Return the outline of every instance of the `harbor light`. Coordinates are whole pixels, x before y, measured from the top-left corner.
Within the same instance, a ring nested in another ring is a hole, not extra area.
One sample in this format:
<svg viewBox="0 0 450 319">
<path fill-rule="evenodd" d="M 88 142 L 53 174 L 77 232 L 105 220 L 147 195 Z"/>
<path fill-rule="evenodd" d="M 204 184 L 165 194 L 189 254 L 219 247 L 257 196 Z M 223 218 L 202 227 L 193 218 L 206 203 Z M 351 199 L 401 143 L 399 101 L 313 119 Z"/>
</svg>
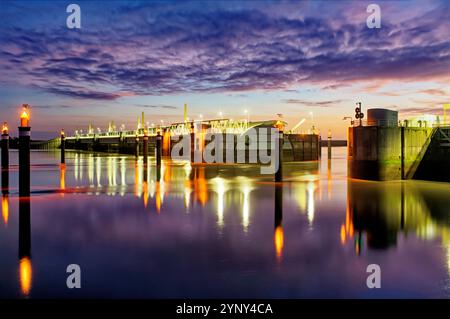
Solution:
<svg viewBox="0 0 450 319">
<path fill-rule="evenodd" d="M 4 122 L 2 128 L 2 135 L 8 135 L 8 133 L 9 131 L 7 122 Z"/>
<path fill-rule="evenodd" d="M 278 120 L 277 121 L 275 124 L 275 126 L 278 130 L 283 131 L 284 131 L 284 123 L 282 121 Z"/>
<path fill-rule="evenodd" d="M 23 127 L 28 127 L 29 125 L 30 116 L 29 111 L 29 106 L 28 104 L 24 104 L 22 107 L 22 112 L 20 118 L 20 126 Z"/>
</svg>

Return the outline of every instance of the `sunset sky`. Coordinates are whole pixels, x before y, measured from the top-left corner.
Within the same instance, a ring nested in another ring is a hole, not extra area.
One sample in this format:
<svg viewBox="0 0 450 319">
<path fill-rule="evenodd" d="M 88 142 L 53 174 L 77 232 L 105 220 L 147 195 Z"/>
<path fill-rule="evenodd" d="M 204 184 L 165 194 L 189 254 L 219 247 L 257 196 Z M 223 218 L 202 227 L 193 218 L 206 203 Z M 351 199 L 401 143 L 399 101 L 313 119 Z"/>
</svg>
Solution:
<svg viewBox="0 0 450 319">
<path fill-rule="evenodd" d="M 308 120 L 303 124 L 306 130 L 314 122 L 324 136 L 330 128 L 336 138 L 345 138 L 348 121 L 343 121 L 343 116 L 352 116 L 357 101 L 363 102 L 363 108 L 383 107 L 399 110 L 401 119 L 423 113 L 441 114 L 443 103 L 450 103 L 450 1 L 238 1 L 161 1 L 157 2 L 121 1 L 47 1 L 2 1 L 0 5 L 0 121 L 8 121 L 13 128 L 18 124 L 19 104 L 28 103 L 32 106 L 31 125 L 34 139 L 52 137 L 63 127 L 68 131 L 86 127 L 90 123 L 103 128 L 112 119 L 118 125 L 124 123 L 128 129 L 134 128 L 137 116 L 144 110 L 148 122 L 159 123 L 161 118 L 167 123 L 183 120 L 183 104 L 188 103 L 190 118 L 216 118 L 219 112 L 232 119 L 245 118 L 244 110 L 248 109 L 251 119 L 275 119 L 280 112 L 291 127 L 304 117 Z M 81 29 L 68 29 L 66 25 L 66 6 L 75 2 L 81 6 Z M 366 6 L 375 2 L 381 6 L 381 29 L 368 29 Z"/>
</svg>

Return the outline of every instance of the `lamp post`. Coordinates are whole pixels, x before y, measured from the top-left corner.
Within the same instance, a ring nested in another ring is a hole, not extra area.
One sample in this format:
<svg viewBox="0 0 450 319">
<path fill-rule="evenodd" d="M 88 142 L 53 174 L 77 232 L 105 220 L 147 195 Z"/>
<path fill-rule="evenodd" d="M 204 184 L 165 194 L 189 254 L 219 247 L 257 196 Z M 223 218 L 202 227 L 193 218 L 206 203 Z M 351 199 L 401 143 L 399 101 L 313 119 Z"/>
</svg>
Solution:
<svg viewBox="0 0 450 319">
<path fill-rule="evenodd" d="M 29 125 L 30 116 L 29 111 L 29 105 L 25 103 L 22 107 L 22 112 L 20 117 L 19 136 L 19 196 L 28 197 L 30 194 L 30 147 L 31 129 Z"/>
<path fill-rule="evenodd" d="M 61 152 L 61 164 L 65 164 L 65 134 L 64 129 L 61 129 L 60 136 L 61 148 L 60 146 Z"/>
<path fill-rule="evenodd" d="M 6 122 L 5 121 L 2 127 L 1 144 L 1 169 L 2 187 L 2 191 L 3 195 L 8 193 L 9 183 L 9 133 L 8 126 Z"/>
</svg>

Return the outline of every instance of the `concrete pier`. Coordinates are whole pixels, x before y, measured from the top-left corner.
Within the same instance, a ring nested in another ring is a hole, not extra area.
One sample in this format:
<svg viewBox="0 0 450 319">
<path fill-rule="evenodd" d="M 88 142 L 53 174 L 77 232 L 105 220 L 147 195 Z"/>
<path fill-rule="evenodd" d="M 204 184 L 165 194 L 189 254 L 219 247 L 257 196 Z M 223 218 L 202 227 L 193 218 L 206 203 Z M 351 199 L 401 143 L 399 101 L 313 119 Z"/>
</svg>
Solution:
<svg viewBox="0 0 450 319">
<path fill-rule="evenodd" d="M 450 129 L 443 127 L 404 127 L 359 126 L 349 128 L 348 153 L 348 169 L 349 177 L 360 179 L 375 180 L 391 180 L 412 179 L 435 180 L 450 181 L 449 147 L 446 147 L 445 138 Z M 450 139 L 447 144 L 450 146 Z"/>
<path fill-rule="evenodd" d="M 413 177 L 417 179 L 450 182 L 450 125 L 445 127 L 439 127 L 434 129 L 431 136 L 428 144 L 426 150 L 423 151 L 422 159 L 420 163 L 418 163 L 417 168 Z"/>
</svg>

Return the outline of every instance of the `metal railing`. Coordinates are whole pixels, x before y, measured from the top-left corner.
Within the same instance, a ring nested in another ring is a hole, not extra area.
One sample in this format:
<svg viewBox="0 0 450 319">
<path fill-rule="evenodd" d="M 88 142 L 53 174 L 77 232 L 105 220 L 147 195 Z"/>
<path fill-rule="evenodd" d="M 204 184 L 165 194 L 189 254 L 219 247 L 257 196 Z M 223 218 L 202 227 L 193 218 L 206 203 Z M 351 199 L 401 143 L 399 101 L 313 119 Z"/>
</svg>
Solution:
<svg viewBox="0 0 450 319">
<path fill-rule="evenodd" d="M 352 125 L 353 127 L 364 126 L 370 126 L 389 127 L 396 127 L 400 126 L 400 122 L 391 120 L 363 120 L 361 121 L 357 119 L 352 121 Z"/>
<path fill-rule="evenodd" d="M 404 120 L 400 121 L 386 120 L 353 120 L 351 124 L 352 127 L 364 126 L 367 127 L 404 127 L 427 128 L 432 128 L 437 127 L 450 126 L 450 121 L 445 122 L 443 121 L 438 123 L 420 120 Z"/>
</svg>

